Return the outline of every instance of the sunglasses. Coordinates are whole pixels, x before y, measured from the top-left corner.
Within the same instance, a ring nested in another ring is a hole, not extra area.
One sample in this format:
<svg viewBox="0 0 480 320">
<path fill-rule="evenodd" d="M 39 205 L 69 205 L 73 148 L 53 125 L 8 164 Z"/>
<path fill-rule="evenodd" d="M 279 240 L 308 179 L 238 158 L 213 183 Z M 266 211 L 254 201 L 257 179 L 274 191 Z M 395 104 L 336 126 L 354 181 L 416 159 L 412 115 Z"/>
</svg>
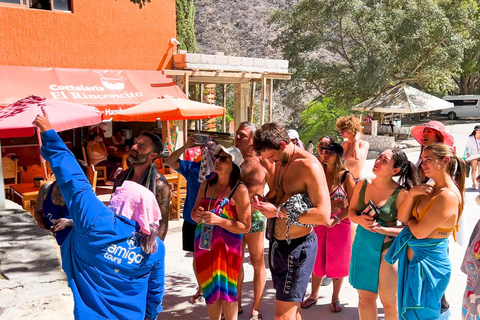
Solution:
<svg viewBox="0 0 480 320">
<path fill-rule="evenodd" d="M 214 159 L 217 160 L 219 160 L 221 162 L 227 162 L 227 161 L 229 157 L 227 156 L 214 155 Z"/>
</svg>

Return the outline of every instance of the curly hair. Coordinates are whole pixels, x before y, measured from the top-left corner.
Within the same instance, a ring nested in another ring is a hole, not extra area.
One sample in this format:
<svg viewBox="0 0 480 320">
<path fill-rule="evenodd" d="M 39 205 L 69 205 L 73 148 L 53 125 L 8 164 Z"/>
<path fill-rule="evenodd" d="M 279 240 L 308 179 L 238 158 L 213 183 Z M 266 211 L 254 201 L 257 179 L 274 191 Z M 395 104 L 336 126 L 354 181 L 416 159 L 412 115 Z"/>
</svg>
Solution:
<svg viewBox="0 0 480 320">
<path fill-rule="evenodd" d="M 348 116 L 344 116 L 339 118 L 336 123 L 336 128 L 340 131 L 341 131 L 345 129 L 352 133 L 352 134 L 356 134 L 357 132 L 361 132 L 361 125 L 360 120 L 356 117 L 352 115 Z"/>
</svg>

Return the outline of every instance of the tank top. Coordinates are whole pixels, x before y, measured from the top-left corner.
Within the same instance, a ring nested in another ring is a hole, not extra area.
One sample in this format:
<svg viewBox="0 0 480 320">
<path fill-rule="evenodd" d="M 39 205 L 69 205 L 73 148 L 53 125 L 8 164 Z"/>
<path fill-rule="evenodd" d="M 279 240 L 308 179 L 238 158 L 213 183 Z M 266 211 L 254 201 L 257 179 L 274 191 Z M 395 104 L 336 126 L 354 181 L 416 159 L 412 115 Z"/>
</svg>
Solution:
<svg viewBox="0 0 480 320">
<path fill-rule="evenodd" d="M 381 212 L 379 216 L 379 220 L 386 222 L 397 222 L 397 216 L 398 210 L 396 205 L 396 201 L 399 193 L 403 188 L 402 186 L 398 186 L 392 193 L 383 206 L 379 208 Z M 367 205 L 365 202 L 365 192 L 367 185 L 368 181 L 369 180 L 365 179 L 362 187 L 359 194 L 359 199 L 357 205 L 357 211 L 360 213 L 365 209 Z"/>
<path fill-rule="evenodd" d="M 203 207 L 206 211 L 212 210 L 216 206 L 217 202 L 218 199 L 214 198 L 207 197 L 208 182 L 207 184 L 204 191 L 204 195 L 199 205 L 199 206 Z M 243 182 L 238 182 L 230 194 L 228 198 L 229 200 L 232 198 L 238 187 Z M 237 219 L 236 212 L 236 206 L 230 204 L 230 207 L 235 219 Z M 222 193 L 220 197 L 224 194 Z"/>
<path fill-rule="evenodd" d="M 106 154 L 102 154 L 96 151 L 92 150 L 93 145 L 96 144 L 94 141 L 90 141 L 87 145 L 87 150 L 88 162 L 91 164 L 96 165 L 101 162 L 108 159 Z"/>
</svg>

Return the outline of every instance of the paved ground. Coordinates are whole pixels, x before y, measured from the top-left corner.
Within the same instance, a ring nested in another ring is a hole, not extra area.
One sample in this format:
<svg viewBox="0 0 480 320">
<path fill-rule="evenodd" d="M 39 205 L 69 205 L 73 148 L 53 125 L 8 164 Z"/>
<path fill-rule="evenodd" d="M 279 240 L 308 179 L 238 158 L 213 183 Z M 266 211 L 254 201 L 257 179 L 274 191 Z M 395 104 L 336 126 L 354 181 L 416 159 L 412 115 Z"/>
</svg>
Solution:
<svg viewBox="0 0 480 320">
<path fill-rule="evenodd" d="M 46 231 L 37 228 L 30 215 L 14 203 L 7 201 L 7 208 L 0 211 L 0 319 L 73 319 L 73 301 L 58 259 L 58 247 Z M 189 304 L 188 299 L 195 291 L 196 286 L 191 264 L 193 259 L 181 250 L 181 221 L 171 221 L 170 230 L 165 243 L 167 248 L 166 261 L 166 292 L 163 304 L 164 311 L 157 319 L 208 319 L 204 303 Z M 331 313 L 329 307 L 332 286 L 322 287 L 321 297 L 316 305 L 304 311 L 305 319 L 358 319 L 357 312 L 358 297 L 356 291 L 345 280 L 341 294 L 341 300 L 344 308 L 343 312 L 336 314 Z M 446 294 L 451 306 L 453 320 L 460 319 L 461 299 L 465 285 L 466 277 L 459 269 L 466 248 L 451 241 L 450 252 L 453 270 L 451 281 Z M 468 237 L 478 219 L 479 210 L 474 200 L 479 192 L 467 189 L 466 196 L 466 206 L 464 212 L 466 219 L 465 232 Z M 245 263 L 244 312 L 238 319 L 247 319 L 251 307 L 253 271 L 247 255 Z M 471 133 L 474 123 L 455 125 L 446 129 L 455 136 L 458 155 L 463 155 L 463 149 L 467 136 Z M 266 271 L 268 279 L 262 306 L 263 319 L 273 319 L 274 301 L 274 293 L 271 283 L 270 271 Z M 416 161 L 418 157 L 418 149 L 408 149 L 409 160 Z M 364 170 L 365 175 L 369 175 L 373 166 L 373 160 L 368 160 Z M 382 319 L 383 311 L 379 303 L 379 314 Z M 267 256 L 267 243 L 265 242 L 265 259 Z M 470 186 L 469 179 L 466 186 Z"/>
</svg>

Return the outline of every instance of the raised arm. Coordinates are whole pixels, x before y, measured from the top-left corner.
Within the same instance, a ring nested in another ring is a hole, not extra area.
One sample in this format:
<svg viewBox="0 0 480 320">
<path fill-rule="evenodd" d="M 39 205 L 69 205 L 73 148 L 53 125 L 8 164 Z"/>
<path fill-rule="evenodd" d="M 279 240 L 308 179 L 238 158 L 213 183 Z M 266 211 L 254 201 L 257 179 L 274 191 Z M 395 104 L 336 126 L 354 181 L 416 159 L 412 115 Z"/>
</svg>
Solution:
<svg viewBox="0 0 480 320">
<path fill-rule="evenodd" d="M 113 219 L 113 214 L 96 196 L 87 178 L 78 164 L 74 156 L 57 134 L 52 128 L 47 115 L 44 110 L 43 115 L 38 115 L 34 123 L 40 128 L 43 145 L 41 149 L 42 156 L 50 163 L 57 182 L 69 211 L 74 221 L 75 229 L 80 232 L 87 232 L 91 227 L 94 220 L 100 215 L 111 214 Z"/>
<path fill-rule="evenodd" d="M 406 224 L 408 220 L 412 217 L 412 213 L 413 207 L 419 196 L 431 194 L 433 189 L 431 185 L 427 184 L 422 184 L 416 186 L 412 188 L 407 192 L 405 197 L 398 209 L 397 217 L 398 221 L 402 222 L 402 223 Z"/>
<path fill-rule="evenodd" d="M 356 160 L 366 159 L 368 152 L 369 147 L 369 143 L 360 139 L 362 133 L 358 132 L 357 132 L 355 136 L 355 140 L 353 144 L 353 155 Z"/>
<path fill-rule="evenodd" d="M 171 168 L 175 170 L 179 169 L 180 165 L 180 164 L 179 160 L 181 156 L 187 149 L 192 147 L 195 146 L 195 137 L 194 135 L 190 135 L 185 145 L 184 145 L 180 148 L 176 150 L 166 159 L 165 163 Z"/>
</svg>

